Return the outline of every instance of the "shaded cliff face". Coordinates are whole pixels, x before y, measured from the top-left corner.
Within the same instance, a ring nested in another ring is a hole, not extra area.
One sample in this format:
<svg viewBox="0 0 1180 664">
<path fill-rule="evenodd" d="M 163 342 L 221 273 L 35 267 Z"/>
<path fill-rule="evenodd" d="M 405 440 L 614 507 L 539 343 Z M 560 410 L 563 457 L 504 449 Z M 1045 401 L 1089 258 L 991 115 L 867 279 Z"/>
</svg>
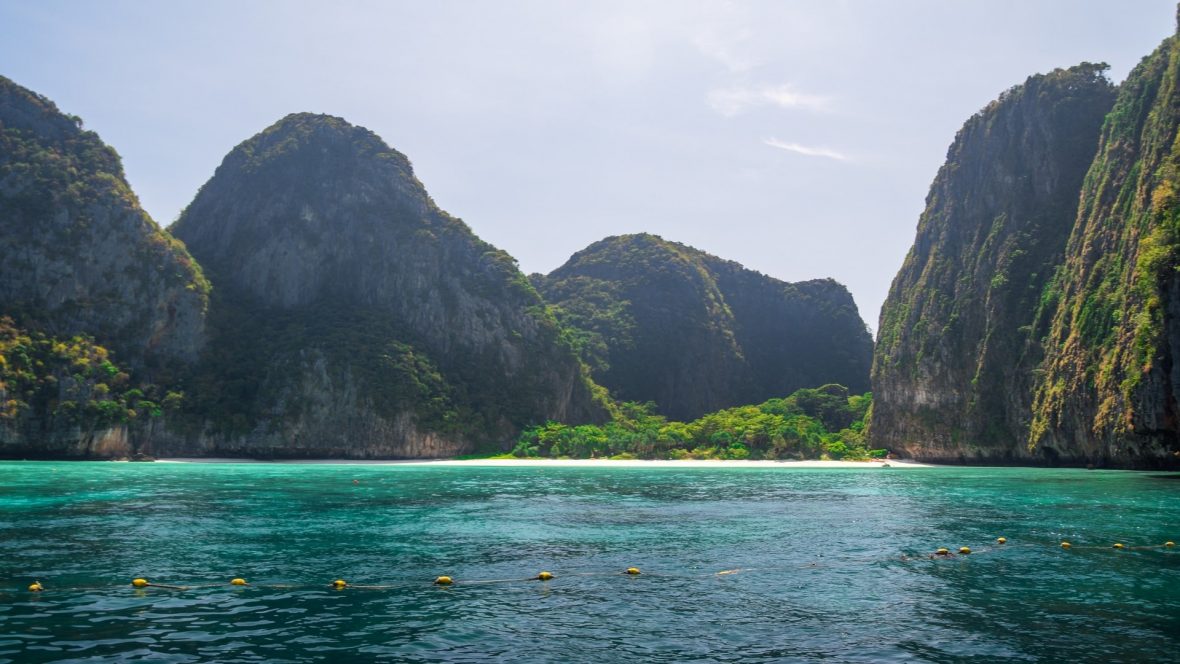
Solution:
<svg viewBox="0 0 1180 664">
<path fill-rule="evenodd" d="M 291 456 L 416 457 L 449 455 L 467 451 L 477 444 L 506 442 L 522 425 L 550 420 L 583 421 L 603 417 L 584 369 L 535 292 L 507 254 L 479 240 L 466 225 L 437 208 L 413 174 L 409 161 L 367 130 L 330 116 L 299 114 L 284 119 L 233 149 L 173 228 L 204 266 L 215 286 L 210 319 L 212 338 L 195 387 L 195 414 L 206 422 L 184 442 L 159 443 L 165 447 L 195 447 L 199 452 Z"/>
<path fill-rule="evenodd" d="M 587 247 L 547 276 L 533 275 L 533 281 L 569 327 L 584 358 L 593 368 L 595 379 L 621 401 L 654 401 L 662 414 L 674 419 L 688 420 L 725 407 L 758 402 L 802 388 L 837 382 L 857 392 L 866 389 L 872 342 L 847 290 L 831 279 L 787 284 L 686 246 L 646 234 L 611 237 Z"/>
<path fill-rule="evenodd" d="M 163 423 L 163 402 L 176 403 L 182 396 L 152 383 L 170 382 L 197 356 L 203 341 L 208 284 L 183 245 L 157 226 L 140 207 L 125 179 L 118 155 L 92 132 L 81 130 L 81 119 L 63 114 L 48 100 L 0 76 L 0 457 L 121 457 L 136 451 L 146 436 Z"/>
<path fill-rule="evenodd" d="M 1069 240 L 1066 262 L 1045 294 L 1052 325 L 1046 340 L 1047 355 L 1035 392 L 1034 417 L 1029 436 L 1029 446 L 1050 455 L 1083 458 L 1098 463 L 1145 466 L 1175 464 L 1180 450 L 1180 317 L 1180 148 L 1177 144 L 1180 121 L 1180 41 L 1174 36 L 1141 62 L 1124 83 L 1103 130 L 1099 149 L 1083 186 L 1077 224 Z"/>
<path fill-rule="evenodd" d="M 120 359 L 135 367 L 171 360 L 191 361 L 198 355 L 202 341 L 208 284 L 184 247 L 147 217 L 126 182 L 118 155 L 92 132 L 82 130 L 80 119 L 60 113 L 52 102 L 0 76 L 0 314 L 12 315 L 19 324 L 57 335 L 89 334 L 119 353 Z"/>
<path fill-rule="evenodd" d="M 947 161 L 933 182 L 914 242 L 883 306 L 873 366 L 874 404 L 869 427 L 872 444 L 923 459 L 955 462 L 1038 461 L 1038 453 L 1029 451 L 1026 441 L 1031 412 L 1033 377 L 1042 359 L 1041 344 L 1048 320 L 1038 313 L 1045 287 L 1060 264 L 1077 214 L 1078 191 L 1097 146 L 1102 120 L 1114 101 L 1114 90 L 1103 75 L 1104 66 L 1087 64 L 1034 77 L 1010 90 L 965 123 L 948 152 Z"/>
</svg>

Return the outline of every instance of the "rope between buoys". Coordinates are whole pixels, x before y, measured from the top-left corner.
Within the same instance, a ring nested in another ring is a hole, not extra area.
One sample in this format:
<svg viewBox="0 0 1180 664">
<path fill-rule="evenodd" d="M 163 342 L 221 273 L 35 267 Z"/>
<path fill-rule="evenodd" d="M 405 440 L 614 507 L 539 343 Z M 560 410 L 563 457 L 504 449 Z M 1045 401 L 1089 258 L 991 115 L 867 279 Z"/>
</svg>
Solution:
<svg viewBox="0 0 1180 664">
<path fill-rule="evenodd" d="M 558 575 L 545 571 L 529 577 L 463 580 L 460 585 L 469 586 L 515 583 L 531 583 L 571 577 L 616 576 L 621 573 L 630 577 L 681 578 L 686 579 L 730 576 L 751 571 L 776 571 L 823 569 L 867 563 L 887 563 L 898 558 L 883 559 L 877 556 L 870 556 L 834 559 L 824 559 L 819 559 L 800 564 L 756 568 L 735 568 L 687 574 L 662 571 L 641 573 L 638 567 L 630 567 L 623 571 L 571 572 Z M 176 591 L 202 590 L 229 585 L 233 587 L 282 590 L 323 589 L 325 585 L 271 583 L 267 584 L 252 584 L 237 576 L 228 582 L 214 582 L 180 585 L 151 582 L 142 577 L 136 577 L 131 584 L 137 589 L 157 588 Z M 945 546 L 930 554 L 902 554 L 900 560 L 905 562 L 956 557 L 963 558 L 976 558 L 996 551 L 1040 547 L 1033 543 L 1007 543 L 1007 539 L 1000 537 L 995 546 L 972 549 L 966 546 L 959 547 L 957 555 Z M 1069 551 L 1139 551 L 1162 550 L 1171 552 L 1175 545 L 1170 540 L 1160 544 L 1129 546 L 1120 542 L 1109 545 L 1074 546 L 1070 541 L 1060 541 L 1060 548 Z M 326 586 L 331 590 L 389 590 L 422 586 L 422 581 L 407 581 L 400 583 L 355 585 L 338 578 Z M 27 586 L 27 593 L 43 593 L 53 590 L 64 591 L 105 590 L 110 586 L 45 586 L 37 579 Z M 435 578 L 434 585 L 448 587 L 460 584 L 456 580 L 444 575 Z M 9 594 L 0 590 L 0 595 Z"/>
</svg>

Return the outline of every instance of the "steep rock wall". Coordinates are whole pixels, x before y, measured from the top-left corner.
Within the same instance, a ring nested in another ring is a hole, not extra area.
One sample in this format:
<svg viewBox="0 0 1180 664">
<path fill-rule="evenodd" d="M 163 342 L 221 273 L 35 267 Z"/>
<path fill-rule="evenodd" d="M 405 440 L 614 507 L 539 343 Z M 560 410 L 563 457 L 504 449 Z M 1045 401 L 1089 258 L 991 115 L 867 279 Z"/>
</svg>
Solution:
<svg viewBox="0 0 1180 664">
<path fill-rule="evenodd" d="M 122 457 L 134 452 L 163 419 L 162 401 L 174 402 L 181 397 L 159 385 L 174 382 L 198 356 L 205 337 L 205 318 L 209 285 L 184 246 L 160 228 L 145 214 L 126 182 L 118 155 L 92 132 L 85 131 L 79 118 L 61 113 L 51 101 L 0 76 L 0 457 Z"/>
<path fill-rule="evenodd" d="M 584 358 L 593 368 L 595 379 L 623 401 L 655 401 L 661 413 L 673 419 L 690 420 L 713 410 L 785 396 L 800 388 L 840 382 L 856 392 L 866 389 L 872 341 L 847 289 L 830 279 L 788 284 L 694 249 L 647 233 L 607 238 L 586 248 L 547 276 L 532 275 L 533 282 L 557 311 L 562 322 L 571 327 Z"/>
<path fill-rule="evenodd" d="M 12 315 L 19 323 L 57 335 L 89 334 L 119 353 L 124 361 L 138 368 L 155 360 L 191 361 L 197 356 L 203 340 L 208 284 L 184 246 L 160 228 L 145 214 L 126 182 L 118 155 L 92 132 L 82 130 L 80 119 L 60 113 L 52 102 L 0 76 L 0 313 Z"/>
<path fill-rule="evenodd" d="M 922 459 L 949 462 L 1045 462 L 1026 445 L 1034 377 L 1042 358 L 1041 344 L 1047 325 L 1041 298 L 1062 260 L 1077 213 L 1078 190 L 1096 149 L 1102 120 L 1114 101 L 1114 91 L 1099 65 L 1086 64 L 1037 76 L 1008 91 L 965 123 L 949 150 L 947 160 L 932 184 L 913 244 L 883 306 L 873 366 L 874 403 L 869 426 L 872 445 Z"/>
<path fill-rule="evenodd" d="M 1180 41 L 1173 36 L 1140 63 L 1125 81 L 1103 129 L 1101 142 L 1082 189 L 1078 221 L 1069 240 L 1066 262 L 1045 294 L 1052 317 L 1044 365 L 1035 389 L 1034 419 L 1029 434 L 1029 446 L 1046 454 L 1107 465 L 1160 466 L 1180 464 L 1180 354 L 1180 200 L 1180 147 L 1177 143 L 1180 120 Z"/>
<path fill-rule="evenodd" d="M 504 446 L 522 426 L 552 419 L 570 422 L 597 420 L 606 415 L 583 368 L 537 294 L 507 254 L 479 240 L 463 222 L 440 211 L 414 176 L 409 161 L 367 130 L 329 116 L 296 113 L 234 148 L 173 227 L 208 271 L 215 288 L 210 317 L 213 336 L 194 389 L 193 417 L 201 421 L 175 440 L 158 443 L 158 449 L 193 447 L 204 453 L 299 456 L 394 457 L 444 456 L 472 450 L 476 445 Z"/>
</svg>

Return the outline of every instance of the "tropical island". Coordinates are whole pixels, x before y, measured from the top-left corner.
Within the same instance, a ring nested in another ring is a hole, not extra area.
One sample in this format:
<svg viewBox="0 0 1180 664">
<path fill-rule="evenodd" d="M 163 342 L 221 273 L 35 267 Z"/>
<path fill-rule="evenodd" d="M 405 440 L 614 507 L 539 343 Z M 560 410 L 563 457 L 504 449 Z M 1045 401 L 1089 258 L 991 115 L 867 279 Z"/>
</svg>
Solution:
<svg viewBox="0 0 1180 664">
<path fill-rule="evenodd" d="M 1144 661 L 1166 658 L 1180 646 L 1180 471 L 1180 431 L 1180 34 L 1151 50 L 1172 7 L 1165 4 L 852 2 L 0 3 L 0 227 L 0 662 L 619 662 Z"/>
<path fill-rule="evenodd" d="M 233 456 L 264 458 L 433 458 L 476 452 L 550 456 L 632 455 L 645 458 L 868 458 L 862 423 L 870 400 L 830 381 L 867 389 L 872 342 L 845 287 L 828 280 L 789 285 L 701 252 L 648 235 L 613 238 L 580 254 L 550 276 L 524 277 L 509 256 L 476 238 L 466 224 L 438 209 L 414 177 L 408 160 L 366 130 L 329 116 L 294 114 L 235 148 L 170 231 L 158 228 L 135 203 L 113 151 L 43 98 L 5 79 L 1 101 L 9 198 L 4 237 L 10 272 L 0 328 L 1 454 L 8 457 Z M 93 261 L 89 255 L 100 236 L 114 250 Z M 532 283 L 551 294 L 548 304 Z"/>
<path fill-rule="evenodd" d="M 404 156 L 367 129 L 330 115 L 292 113 L 233 148 L 173 225 L 164 230 L 138 205 L 115 150 L 48 99 L 3 77 L 0 86 L 0 458 L 114 458 L 134 455 L 266 458 L 440 458 L 475 453 L 578 457 L 630 455 L 640 458 L 871 458 L 885 453 L 943 463 L 1176 467 L 1180 462 L 1180 216 L 1176 102 L 1180 42 L 1171 36 L 1118 86 L 1093 62 L 1028 77 L 966 121 L 932 185 L 913 245 L 884 304 L 875 345 L 845 286 L 827 278 L 789 284 L 694 248 L 645 233 L 595 242 L 548 275 L 523 275 L 513 258 L 435 205 Z"/>
</svg>

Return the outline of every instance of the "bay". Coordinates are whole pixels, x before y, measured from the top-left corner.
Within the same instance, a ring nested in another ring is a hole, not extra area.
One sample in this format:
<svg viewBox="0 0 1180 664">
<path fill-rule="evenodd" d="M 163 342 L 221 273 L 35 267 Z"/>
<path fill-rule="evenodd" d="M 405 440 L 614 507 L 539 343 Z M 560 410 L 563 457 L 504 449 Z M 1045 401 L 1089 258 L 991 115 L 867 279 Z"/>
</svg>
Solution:
<svg viewBox="0 0 1180 664">
<path fill-rule="evenodd" d="M 1014 468 L 853 469 L 456 467 L 328 464 L 170 464 L 2 462 L 0 466 L 0 662 L 513 661 L 964 661 L 985 657 L 1023 661 L 1172 659 L 1180 645 L 1180 551 L 1161 544 L 1180 538 L 1180 474 Z M 963 547 L 972 554 L 931 560 L 934 549 Z M 187 589 L 131 588 L 135 577 Z M 556 575 L 552 581 L 527 580 L 544 569 Z M 456 580 L 449 588 L 431 582 L 445 573 Z M 353 585 L 341 592 L 328 587 L 338 577 Z M 41 594 L 24 590 L 36 578 L 46 586 Z M 252 585 L 232 588 L 228 579 L 241 576 Z"/>
</svg>

